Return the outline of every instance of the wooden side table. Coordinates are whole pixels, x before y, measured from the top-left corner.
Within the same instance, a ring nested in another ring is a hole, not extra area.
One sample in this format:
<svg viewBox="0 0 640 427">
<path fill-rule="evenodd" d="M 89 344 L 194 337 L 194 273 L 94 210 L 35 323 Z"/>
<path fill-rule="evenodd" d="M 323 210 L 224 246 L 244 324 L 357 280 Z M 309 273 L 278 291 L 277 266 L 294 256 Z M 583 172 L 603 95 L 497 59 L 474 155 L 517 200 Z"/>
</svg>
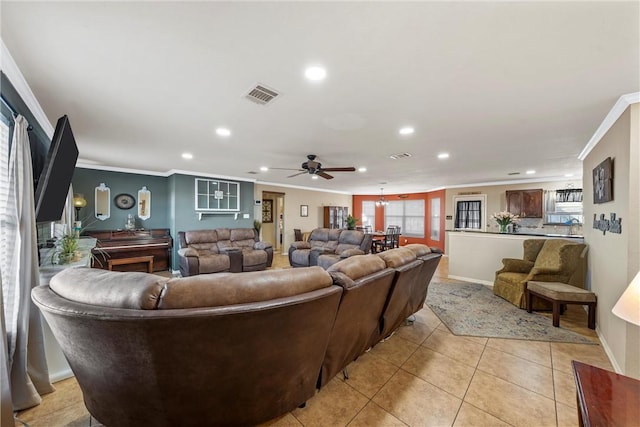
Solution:
<svg viewBox="0 0 640 427">
<path fill-rule="evenodd" d="M 579 424 L 581 426 L 605 426 L 609 427 L 622 426 L 640 426 L 640 381 L 632 378 L 628 377 L 577 361 L 572 361 L 576 386 Z"/>
</svg>

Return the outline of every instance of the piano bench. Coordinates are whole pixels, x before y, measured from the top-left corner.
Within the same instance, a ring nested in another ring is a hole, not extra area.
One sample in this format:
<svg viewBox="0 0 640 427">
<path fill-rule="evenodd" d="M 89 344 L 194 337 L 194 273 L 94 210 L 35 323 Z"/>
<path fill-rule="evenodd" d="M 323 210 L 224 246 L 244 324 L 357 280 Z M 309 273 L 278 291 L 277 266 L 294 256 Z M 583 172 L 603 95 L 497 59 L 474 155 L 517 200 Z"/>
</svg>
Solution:
<svg viewBox="0 0 640 427">
<path fill-rule="evenodd" d="M 147 263 L 147 269 L 148 273 L 153 273 L 153 262 L 154 256 L 140 256 L 136 257 L 125 258 L 115 259 L 108 259 L 108 270 L 113 270 L 113 266 L 122 265 L 142 263 Z"/>
</svg>

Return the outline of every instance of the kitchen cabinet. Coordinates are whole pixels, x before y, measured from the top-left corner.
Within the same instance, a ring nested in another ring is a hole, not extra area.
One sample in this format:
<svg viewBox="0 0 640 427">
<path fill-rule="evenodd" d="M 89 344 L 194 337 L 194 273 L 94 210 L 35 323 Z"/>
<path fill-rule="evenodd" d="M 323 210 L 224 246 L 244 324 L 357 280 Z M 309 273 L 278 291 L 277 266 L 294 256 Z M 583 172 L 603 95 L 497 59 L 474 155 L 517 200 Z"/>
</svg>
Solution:
<svg viewBox="0 0 640 427">
<path fill-rule="evenodd" d="M 346 219 L 348 215 L 348 207 L 330 206 L 324 206 L 324 228 L 337 229 L 347 228 Z"/>
<path fill-rule="evenodd" d="M 506 191 L 507 211 L 520 216 L 522 218 L 543 218 L 543 189 L 532 189 L 530 190 L 518 190 Z"/>
</svg>

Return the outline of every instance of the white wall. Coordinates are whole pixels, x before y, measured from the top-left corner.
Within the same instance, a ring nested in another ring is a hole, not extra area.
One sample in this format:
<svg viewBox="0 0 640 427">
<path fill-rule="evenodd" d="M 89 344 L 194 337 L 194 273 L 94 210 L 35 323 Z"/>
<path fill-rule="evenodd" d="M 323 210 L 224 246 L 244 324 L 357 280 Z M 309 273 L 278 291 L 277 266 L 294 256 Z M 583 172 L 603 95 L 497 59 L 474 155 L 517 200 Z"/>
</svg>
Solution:
<svg viewBox="0 0 640 427">
<path fill-rule="evenodd" d="M 275 186 L 256 183 L 254 186 L 254 195 L 256 200 L 262 199 L 263 192 L 284 193 L 284 239 L 282 247 L 282 253 L 287 253 L 290 244 L 295 240 L 294 235 L 294 228 L 298 228 L 303 232 L 312 230 L 323 226 L 323 206 L 348 206 L 349 212 L 353 212 L 352 205 L 352 195 L 304 189 Z M 308 205 L 308 217 L 300 217 L 300 205 Z M 257 206 L 255 214 L 255 218 L 261 218 L 261 207 Z"/>
<path fill-rule="evenodd" d="M 640 377 L 640 365 L 637 360 L 640 349 L 640 328 L 627 323 L 612 314 L 611 310 L 640 266 L 640 254 L 638 249 L 640 244 L 640 218 L 638 208 L 640 182 L 638 169 L 640 168 L 638 129 L 639 104 L 633 104 L 621 116 L 586 157 L 583 162 L 583 178 L 585 223 L 590 224 L 595 215 L 605 214 L 605 218 L 609 219 L 610 213 L 616 213 L 622 220 L 622 234 L 605 233 L 586 225 L 583 230 L 585 241 L 589 246 L 588 271 L 588 280 L 591 289 L 598 296 L 597 317 L 596 321 L 599 335 L 609 354 L 616 369 L 629 376 Z M 602 204 L 593 204 L 592 170 L 607 157 L 613 158 L 613 200 Z"/>
</svg>

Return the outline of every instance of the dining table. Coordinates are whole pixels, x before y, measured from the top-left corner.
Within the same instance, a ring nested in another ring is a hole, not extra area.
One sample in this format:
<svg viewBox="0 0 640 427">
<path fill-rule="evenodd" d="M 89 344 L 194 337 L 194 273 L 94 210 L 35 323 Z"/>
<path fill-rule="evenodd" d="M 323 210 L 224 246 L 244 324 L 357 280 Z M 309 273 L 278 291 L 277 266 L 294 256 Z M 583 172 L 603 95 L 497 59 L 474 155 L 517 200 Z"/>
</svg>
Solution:
<svg viewBox="0 0 640 427">
<path fill-rule="evenodd" d="M 378 253 L 377 248 L 376 241 L 381 242 L 387 241 L 387 239 L 390 239 L 393 235 L 393 233 L 387 233 L 384 231 L 380 230 L 368 233 L 365 234 L 368 234 L 372 236 L 372 242 L 371 253 Z M 381 247 L 382 251 L 386 249 L 383 247 Z"/>
</svg>

